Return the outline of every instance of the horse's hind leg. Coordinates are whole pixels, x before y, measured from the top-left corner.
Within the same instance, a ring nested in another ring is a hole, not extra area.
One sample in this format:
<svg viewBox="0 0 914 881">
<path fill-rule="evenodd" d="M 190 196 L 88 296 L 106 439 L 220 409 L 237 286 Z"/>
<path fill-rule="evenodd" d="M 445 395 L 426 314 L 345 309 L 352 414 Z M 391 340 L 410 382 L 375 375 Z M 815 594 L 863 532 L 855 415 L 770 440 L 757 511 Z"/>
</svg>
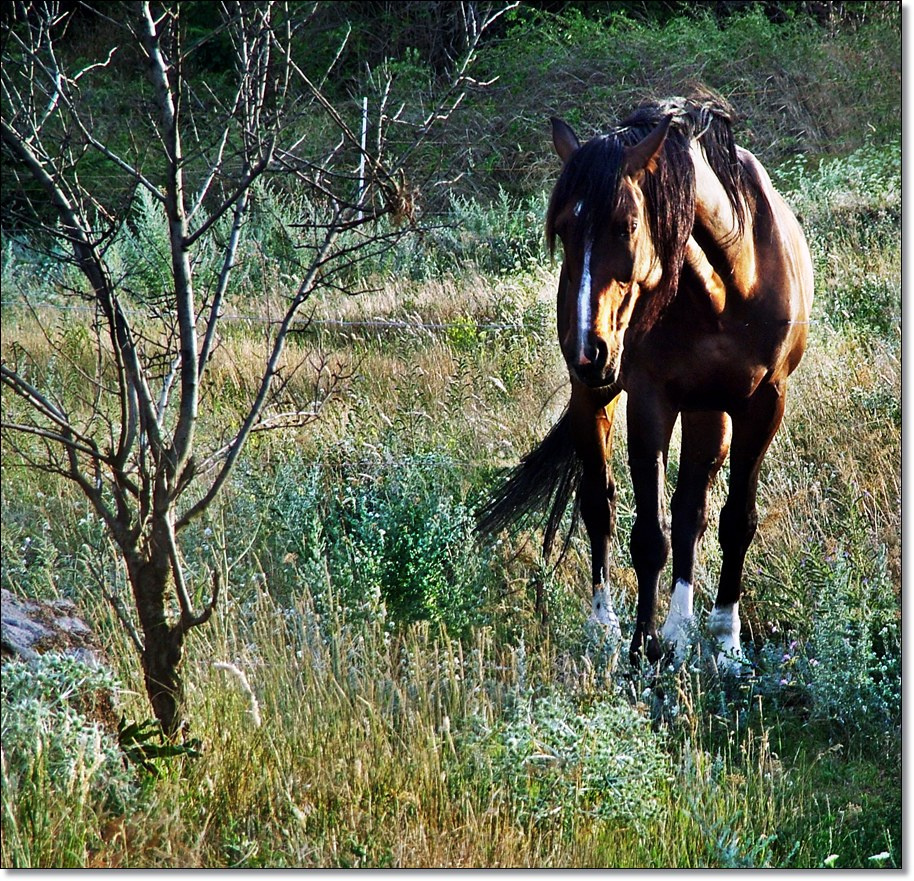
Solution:
<svg viewBox="0 0 914 881">
<path fill-rule="evenodd" d="M 569 411 L 572 422 L 575 444 L 583 469 L 578 495 L 581 515 L 591 546 L 592 619 L 607 630 L 609 635 L 617 641 L 621 635 L 608 584 L 610 544 L 615 518 L 615 486 L 610 463 L 611 439 L 614 414 L 617 398 L 604 407 L 592 399 L 592 392 L 574 384 Z"/>
<path fill-rule="evenodd" d="M 672 573 L 672 594 L 667 618 L 660 632 L 664 641 L 672 647 L 676 664 L 681 664 L 691 641 L 691 629 L 693 625 L 694 568 L 697 549 L 708 523 L 708 500 L 710 487 L 727 454 L 730 441 L 730 424 L 727 415 L 721 412 L 682 413 L 682 443 L 677 484 L 671 503 L 673 568 Z"/>
<path fill-rule="evenodd" d="M 722 564 L 717 598 L 708 621 L 709 631 L 717 640 L 721 649 L 717 660 L 718 668 L 738 676 L 741 669 L 740 623 L 738 610 L 745 557 L 758 523 L 756 500 L 759 475 L 764 456 L 782 420 L 785 402 L 785 385 L 763 385 L 754 395 L 747 410 L 733 417 L 733 432 L 730 459 L 730 477 L 728 497 L 720 515 L 719 538 L 722 550 Z"/>
</svg>

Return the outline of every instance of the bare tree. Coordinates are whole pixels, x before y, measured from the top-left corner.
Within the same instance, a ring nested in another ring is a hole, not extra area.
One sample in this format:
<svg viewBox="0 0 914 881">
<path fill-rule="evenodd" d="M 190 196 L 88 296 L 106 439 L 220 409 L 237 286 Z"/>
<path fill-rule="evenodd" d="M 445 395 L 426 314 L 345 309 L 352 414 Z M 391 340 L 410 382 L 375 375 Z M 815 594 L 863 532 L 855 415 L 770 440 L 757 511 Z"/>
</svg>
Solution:
<svg viewBox="0 0 914 881">
<path fill-rule="evenodd" d="M 208 603 L 196 611 L 182 561 L 181 532 L 210 506 L 228 480 L 252 431 L 313 419 L 316 408 L 279 412 L 278 376 L 286 339 L 303 305 L 322 286 L 339 283 L 339 272 L 370 250 L 388 245 L 391 226 L 379 227 L 380 218 L 412 219 L 415 193 L 407 183 L 410 159 L 432 130 L 454 111 L 470 81 L 468 69 L 485 29 L 510 6 L 459 3 L 467 38 L 439 102 L 418 116 L 386 105 L 383 78 L 375 135 L 363 150 L 355 109 L 332 103 L 324 86 L 337 60 L 316 75 L 301 60 L 320 4 L 224 1 L 209 36 L 191 42 L 180 2 L 60 5 L 49 1 L 14 4 L 3 19 L 2 132 L 6 179 L 15 185 L 3 195 L 34 242 L 47 242 L 74 265 L 83 283 L 79 295 L 94 309 L 96 372 L 79 376 L 80 393 L 66 400 L 34 370 L 29 354 L 16 345 L 2 365 L 4 438 L 32 467 L 74 480 L 91 503 L 124 563 L 136 614 L 116 605 L 139 653 L 152 709 L 167 734 L 175 737 L 183 727 L 180 662 L 186 635 L 211 617 L 220 591 L 217 569 Z M 305 250 L 295 282 L 284 292 L 284 312 L 272 326 L 270 347 L 255 392 L 238 424 L 209 449 L 199 449 L 198 430 L 210 362 L 257 186 L 281 174 L 309 199 L 314 209 L 306 228 L 295 231 Z M 108 249 L 130 214 L 121 203 L 89 182 L 89 158 L 97 180 L 119 181 L 121 194 L 145 198 L 167 222 L 168 286 L 138 318 Z M 140 53 L 148 71 L 149 87 L 137 90 L 137 108 L 115 132 L 101 132 L 91 116 L 90 89 L 112 76 L 129 53 Z M 112 43 L 95 60 L 72 67 L 66 47 L 67 30 L 91 18 L 103 21 Z M 231 88 L 210 89 L 194 61 L 203 46 L 216 39 L 231 57 Z M 391 153 L 387 133 L 395 126 L 411 134 Z M 323 131 L 324 150 L 314 144 L 314 131 Z M 359 164 L 366 170 L 360 186 L 353 177 Z"/>
</svg>

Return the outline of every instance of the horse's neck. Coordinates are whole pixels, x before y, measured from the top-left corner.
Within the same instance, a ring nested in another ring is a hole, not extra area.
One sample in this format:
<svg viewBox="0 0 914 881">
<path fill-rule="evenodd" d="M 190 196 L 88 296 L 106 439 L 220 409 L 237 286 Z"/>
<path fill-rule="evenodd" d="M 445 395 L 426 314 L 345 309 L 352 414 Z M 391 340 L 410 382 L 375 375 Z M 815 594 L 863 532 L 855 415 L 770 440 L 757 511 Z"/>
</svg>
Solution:
<svg viewBox="0 0 914 881">
<path fill-rule="evenodd" d="M 749 295 L 756 281 L 756 258 L 752 232 L 753 222 L 751 209 L 745 212 L 745 221 L 741 229 L 737 215 L 723 185 L 708 163 L 703 149 L 698 141 L 692 140 L 690 151 L 695 169 L 696 201 L 696 238 L 703 240 L 708 259 L 727 288 L 745 296 Z M 708 244 L 714 245 L 714 254 Z"/>
</svg>

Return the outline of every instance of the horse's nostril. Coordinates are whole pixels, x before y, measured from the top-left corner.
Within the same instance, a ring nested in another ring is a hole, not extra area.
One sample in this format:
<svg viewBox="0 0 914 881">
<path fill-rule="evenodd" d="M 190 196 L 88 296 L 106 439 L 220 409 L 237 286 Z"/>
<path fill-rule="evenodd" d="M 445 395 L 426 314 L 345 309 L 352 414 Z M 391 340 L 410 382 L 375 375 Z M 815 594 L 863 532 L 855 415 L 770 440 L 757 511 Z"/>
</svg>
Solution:
<svg viewBox="0 0 914 881">
<path fill-rule="evenodd" d="M 580 349 L 578 357 L 578 366 L 586 367 L 591 366 L 596 366 L 599 356 L 598 348 L 590 343 L 585 343 Z"/>
<path fill-rule="evenodd" d="M 595 370 L 602 370 L 606 365 L 608 358 L 608 347 L 605 341 L 594 333 L 590 333 L 586 341 L 582 343 L 578 356 L 578 366 L 584 366 L 589 367 Z"/>
<path fill-rule="evenodd" d="M 603 370 L 608 360 L 609 350 L 606 341 L 598 337 L 595 333 L 591 333 L 578 350 L 577 367 L 585 367 L 595 371 Z"/>
<path fill-rule="evenodd" d="M 583 378 L 595 381 L 603 379 L 603 375 L 608 363 L 608 343 L 592 332 L 579 346 L 575 363 L 579 375 Z"/>
</svg>

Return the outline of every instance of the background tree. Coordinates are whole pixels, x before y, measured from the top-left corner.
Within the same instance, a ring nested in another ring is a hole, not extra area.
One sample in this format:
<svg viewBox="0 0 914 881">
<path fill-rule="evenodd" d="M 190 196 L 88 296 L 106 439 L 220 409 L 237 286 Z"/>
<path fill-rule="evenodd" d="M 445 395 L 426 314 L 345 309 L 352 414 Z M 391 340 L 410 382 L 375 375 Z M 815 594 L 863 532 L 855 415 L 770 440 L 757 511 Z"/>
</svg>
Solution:
<svg viewBox="0 0 914 881">
<path fill-rule="evenodd" d="M 335 51 L 322 58 L 312 40 L 320 4 L 264 2 L 87 4 L 17 3 L 3 15 L 2 126 L 6 220 L 76 269 L 67 295 L 95 310 L 92 336 L 95 370 L 88 374 L 55 338 L 65 382 L 78 388 L 78 409 L 65 406 L 54 376 L 39 371 L 23 346 L 2 364 L 4 441 L 33 468 L 65 476 L 79 485 L 115 545 L 131 586 L 135 616 L 110 597 L 141 658 L 148 697 L 165 733 L 174 737 L 182 728 L 180 663 L 186 634 L 209 619 L 217 603 L 221 577 L 215 568 L 210 598 L 198 612 L 182 561 L 181 533 L 218 496 L 252 433 L 316 419 L 336 377 L 318 364 L 313 399 L 302 403 L 289 392 L 289 368 L 282 361 L 288 334 L 305 303 L 321 288 L 342 285 L 360 259 L 408 233 L 415 218 L 416 185 L 409 183 L 410 161 L 433 130 L 453 112 L 470 82 L 468 71 L 484 31 L 510 7 L 459 3 L 460 47 L 451 53 L 440 100 L 424 108 L 388 107 L 391 76 L 379 74 L 371 137 L 362 144 L 357 107 L 334 103 L 323 90 L 348 38 L 343 31 Z M 268 353 L 253 396 L 236 425 L 224 427 L 222 443 L 200 450 L 197 429 L 207 414 L 206 382 L 253 203 L 269 179 L 308 201 L 307 221 L 293 233 L 298 247 L 297 274 L 283 292 L 282 314 L 271 326 Z M 137 297 L 109 247 L 139 206 L 166 224 L 167 277 L 160 292 Z M 149 81 L 108 131 L 94 125 L 92 103 L 115 77 L 135 75 L 143 65 Z M 72 28 L 96 28 L 95 58 L 71 58 L 66 37 Z"/>
</svg>

